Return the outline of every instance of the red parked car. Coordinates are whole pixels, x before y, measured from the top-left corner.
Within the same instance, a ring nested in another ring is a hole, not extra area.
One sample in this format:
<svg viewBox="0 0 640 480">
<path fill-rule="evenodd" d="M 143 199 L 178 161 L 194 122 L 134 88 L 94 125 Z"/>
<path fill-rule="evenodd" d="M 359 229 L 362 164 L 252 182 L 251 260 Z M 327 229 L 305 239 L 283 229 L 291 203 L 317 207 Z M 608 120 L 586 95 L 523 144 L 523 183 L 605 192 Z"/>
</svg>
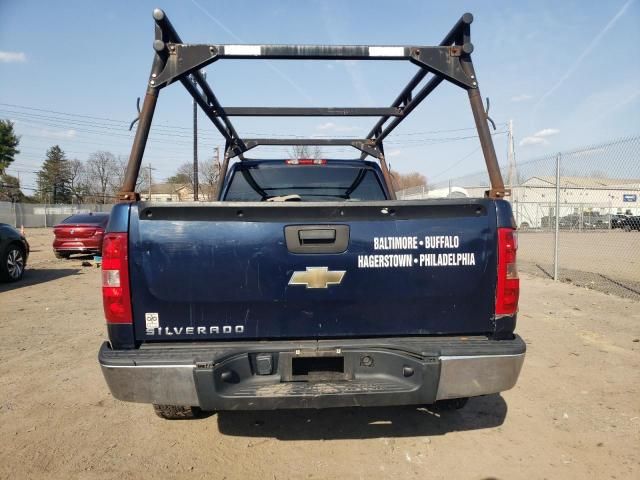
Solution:
<svg viewBox="0 0 640 480">
<path fill-rule="evenodd" d="M 101 254 L 104 232 L 109 219 L 109 213 L 90 213 L 86 214 L 78 214 L 70 216 L 54 227 L 55 238 L 53 244 L 54 253 L 57 258 L 68 258 L 72 254 Z"/>
</svg>

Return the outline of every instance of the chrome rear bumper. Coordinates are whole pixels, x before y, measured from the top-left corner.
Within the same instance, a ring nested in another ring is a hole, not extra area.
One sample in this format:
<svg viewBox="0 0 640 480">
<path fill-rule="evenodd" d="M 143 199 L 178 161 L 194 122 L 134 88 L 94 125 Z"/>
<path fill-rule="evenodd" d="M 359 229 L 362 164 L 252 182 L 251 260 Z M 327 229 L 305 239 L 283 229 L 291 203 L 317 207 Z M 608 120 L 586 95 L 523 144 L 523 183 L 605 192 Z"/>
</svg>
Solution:
<svg viewBox="0 0 640 480">
<path fill-rule="evenodd" d="M 460 348 L 456 348 L 456 339 L 447 338 L 439 350 L 443 353 L 430 355 L 429 349 L 436 349 L 437 342 L 427 341 L 420 356 L 415 350 L 421 345 L 413 339 L 404 351 L 398 349 L 402 343 L 399 338 L 388 344 L 377 339 L 330 342 L 330 346 L 317 343 L 322 349 L 311 350 L 308 341 L 285 348 L 286 343 L 255 342 L 230 348 L 229 344 L 204 346 L 156 347 L 146 349 L 113 351 L 106 343 L 101 348 L 99 358 L 104 376 L 114 397 L 124 401 L 173 405 L 198 406 L 206 410 L 231 410 L 428 404 L 438 400 L 486 395 L 508 390 L 516 384 L 525 356 L 525 344 L 518 336 L 511 340 L 485 341 L 486 353 L 480 353 L 484 342 L 478 342 L 470 349 L 468 339 L 461 339 Z M 290 377 L 290 357 L 315 355 L 319 352 L 335 354 L 344 358 L 345 380 L 328 379 L 317 381 L 282 381 Z M 270 350 L 274 359 L 274 371 L 267 375 L 256 374 L 254 354 Z M 364 365 L 365 356 L 373 360 L 373 365 Z M 445 354 L 457 351 L 461 354 Z"/>
<path fill-rule="evenodd" d="M 445 356 L 440 358 L 441 368 L 436 400 L 477 396 L 509 390 L 515 386 L 524 361 L 525 353 L 506 355 L 464 356 Z"/>
</svg>

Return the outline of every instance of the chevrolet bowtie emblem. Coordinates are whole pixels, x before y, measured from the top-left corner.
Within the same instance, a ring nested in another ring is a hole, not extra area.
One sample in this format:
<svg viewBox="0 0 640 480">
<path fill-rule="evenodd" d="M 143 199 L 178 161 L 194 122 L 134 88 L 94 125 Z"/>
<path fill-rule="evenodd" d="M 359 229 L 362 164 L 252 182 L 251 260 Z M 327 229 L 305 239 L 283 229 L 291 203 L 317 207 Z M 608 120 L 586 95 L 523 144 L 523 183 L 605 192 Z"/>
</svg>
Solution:
<svg viewBox="0 0 640 480">
<path fill-rule="evenodd" d="M 309 289 L 328 288 L 328 285 L 336 285 L 340 284 L 346 272 L 347 271 L 329 271 L 328 267 L 306 267 L 306 271 L 294 271 L 289 281 L 289 285 L 303 285 Z"/>
</svg>

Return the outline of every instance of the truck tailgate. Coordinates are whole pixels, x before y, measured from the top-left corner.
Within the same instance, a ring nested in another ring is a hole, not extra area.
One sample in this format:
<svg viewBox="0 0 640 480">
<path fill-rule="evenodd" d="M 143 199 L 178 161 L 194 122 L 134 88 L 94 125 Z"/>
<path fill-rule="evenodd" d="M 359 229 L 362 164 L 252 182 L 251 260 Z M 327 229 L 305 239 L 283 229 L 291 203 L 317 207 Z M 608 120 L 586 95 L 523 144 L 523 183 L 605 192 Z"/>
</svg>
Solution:
<svg viewBox="0 0 640 480">
<path fill-rule="evenodd" d="M 492 330 L 496 283 L 497 225 L 495 201 L 488 199 L 450 199 L 403 202 L 233 203 L 221 202 L 169 205 L 140 202 L 130 210 L 129 259 L 135 334 L 139 341 L 355 337 L 486 333 Z"/>
</svg>

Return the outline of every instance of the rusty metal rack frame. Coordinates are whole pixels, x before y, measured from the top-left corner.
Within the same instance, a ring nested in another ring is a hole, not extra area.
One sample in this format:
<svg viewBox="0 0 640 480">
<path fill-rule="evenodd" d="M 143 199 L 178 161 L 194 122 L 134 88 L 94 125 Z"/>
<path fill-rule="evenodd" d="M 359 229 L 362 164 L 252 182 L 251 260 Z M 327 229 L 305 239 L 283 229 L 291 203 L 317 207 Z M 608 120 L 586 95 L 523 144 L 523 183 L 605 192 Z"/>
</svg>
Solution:
<svg viewBox="0 0 640 480">
<path fill-rule="evenodd" d="M 460 18 L 438 46 L 284 45 L 260 45 L 184 44 L 163 10 L 155 9 L 153 13 L 155 24 L 154 57 L 149 80 L 122 188 L 119 197 L 121 201 L 133 201 L 140 198 L 134 191 L 160 90 L 177 81 L 181 83 L 224 138 L 225 146 L 220 182 L 224 180 L 230 159 L 237 157 L 244 161 L 244 152 L 262 145 L 289 145 L 350 146 L 361 152 L 360 158 L 373 157 L 379 161 L 390 195 L 395 199 L 390 173 L 385 159 L 383 141 L 415 108 L 445 80 L 467 91 L 491 185 L 488 196 L 498 198 L 508 195 L 503 182 L 471 57 L 473 46 L 470 40 L 470 26 L 474 17 L 468 12 Z M 343 107 L 318 108 L 266 107 L 223 107 L 200 71 L 204 67 L 222 59 L 335 60 L 382 60 L 409 61 L 420 68 L 389 107 L 375 108 Z M 316 138 L 241 138 L 229 118 L 235 116 L 286 116 L 315 117 L 376 116 L 380 118 L 365 138 L 338 139 Z M 418 91 L 413 92 L 428 74 L 428 80 Z"/>
</svg>

